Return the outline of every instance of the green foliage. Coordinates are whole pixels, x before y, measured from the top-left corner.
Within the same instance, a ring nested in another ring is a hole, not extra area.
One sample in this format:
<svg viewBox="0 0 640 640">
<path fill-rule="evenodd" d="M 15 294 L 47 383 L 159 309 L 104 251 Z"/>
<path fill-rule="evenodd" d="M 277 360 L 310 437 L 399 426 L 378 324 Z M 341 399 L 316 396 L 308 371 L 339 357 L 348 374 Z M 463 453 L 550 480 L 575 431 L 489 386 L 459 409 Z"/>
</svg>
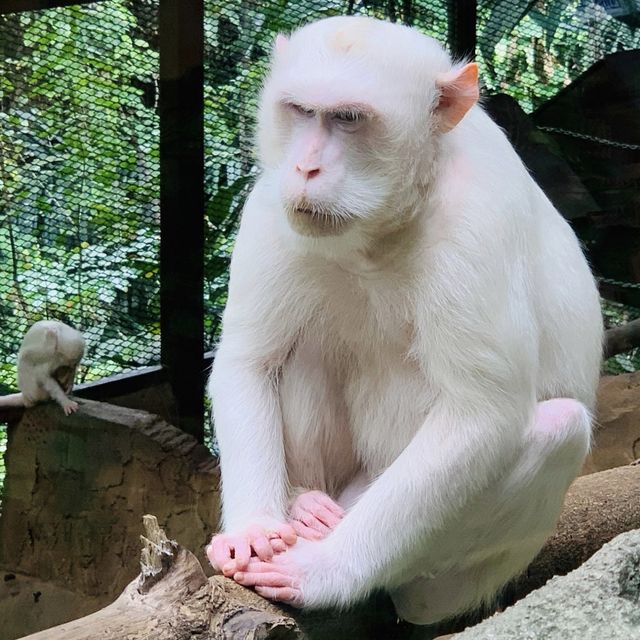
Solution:
<svg viewBox="0 0 640 640">
<path fill-rule="evenodd" d="M 159 283 L 158 264 L 159 140 L 157 105 L 158 61 L 155 19 L 157 0 L 112 0 L 102 3 L 0 17 L 0 392 L 15 386 L 15 354 L 27 325 L 42 317 L 57 317 L 83 329 L 90 341 L 82 376 L 91 380 L 128 368 L 157 362 L 159 353 Z M 252 135 L 258 94 L 276 33 L 289 32 L 308 20 L 347 13 L 369 15 L 409 23 L 445 42 L 447 31 L 447 2 L 443 0 L 395 1 L 359 0 L 239 2 L 206 0 L 205 20 L 206 252 L 206 341 L 214 345 L 226 299 L 229 261 L 243 202 L 255 176 Z M 639 46 L 640 33 L 609 17 L 593 0 L 483 0 L 479 7 L 479 56 L 488 90 L 510 92 L 526 109 L 534 109 L 607 52 Z"/>
<path fill-rule="evenodd" d="M 479 3 L 478 29 L 479 51 L 478 60 L 481 66 L 481 75 L 489 93 L 503 92 L 515 97 L 526 111 L 531 111 L 553 96 L 602 57 L 617 50 L 640 48 L 640 29 L 635 30 L 608 15 L 602 7 L 592 0 L 484 0 Z"/>
<path fill-rule="evenodd" d="M 132 366 L 157 362 L 158 268 L 158 119 L 154 105 L 146 100 L 145 89 L 157 85 L 158 56 L 145 39 L 127 0 L 0 17 L 0 79 L 0 314 L 0 382 L 12 386 L 15 381 L 13 362 L 22 334 L 32 322 L 45 317 L 55 317 L 75 325 L 87 334 L 89 347 L 83 371 L 85 379 L 98 378 Z"/>
</svg>

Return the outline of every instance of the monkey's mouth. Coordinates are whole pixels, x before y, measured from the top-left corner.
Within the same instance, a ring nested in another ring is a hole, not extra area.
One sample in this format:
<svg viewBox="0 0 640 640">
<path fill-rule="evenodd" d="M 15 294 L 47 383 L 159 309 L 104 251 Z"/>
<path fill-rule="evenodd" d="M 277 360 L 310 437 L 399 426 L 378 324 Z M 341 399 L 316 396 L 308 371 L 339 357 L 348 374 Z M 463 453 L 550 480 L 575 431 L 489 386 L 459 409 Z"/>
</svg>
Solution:
<svg viewBox="0 0 640 640">
<path fill-rule="evenodd" d="M 322 236 L 338 235 L 343 232 L 349 221 L 342 216 L 338 215 L 329 208 L 315 203 L 303 202 L 298 201 L 296 202 L 287 204 L 286 209 L 288 219 L 291 226 L 296 232 L 302 235 L 315 237 Z"/>
<path fill-rule="evenodd" d="M 333 214 L 325 208 L 311 203 L 300 203 L 291 205 L 287 208 L 295 215 L 304 216 L 310 218 L 325 219 L 334 218 Z"/>
<path fill-rule="evenodd" d="M 294 212 L 297 214 L 306 216 L 313 217 L 317 215 L 321 215 L 326 216 L 326 213 L 318 213 L 318 211 L 312 207 L 308 206 L 300 206 L 294 208 Z"/>
</svg>

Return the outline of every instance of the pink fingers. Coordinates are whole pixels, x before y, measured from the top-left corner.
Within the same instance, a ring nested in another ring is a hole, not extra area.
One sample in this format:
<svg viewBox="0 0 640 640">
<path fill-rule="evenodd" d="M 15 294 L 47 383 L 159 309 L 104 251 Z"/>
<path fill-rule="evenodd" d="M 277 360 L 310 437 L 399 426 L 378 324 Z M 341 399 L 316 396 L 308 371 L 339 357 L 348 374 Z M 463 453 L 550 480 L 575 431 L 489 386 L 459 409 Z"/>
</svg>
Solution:
<svg viewBox="0 0 640 640">
<path fill-rule="evenodd" d="M 309 527 L 302 522 L 297 520 L 293 520 L 291 524 L 299 536 L 305 539 L 310 540 L 321 540 L 325 536 L 316 530 Z"/>
<path fill-rule="evenodd" d="M 315 509 L 313 513 L 314 517 L 319 521 L 330 529 L 334 528 L 340 522 L 341 518 L 336 515 L 331 511 L 327 508 L 320 504 L 318 504 Z"/>
<path fill-rule="evenodd" d="M 308 527 L 317 531 L 322 534 L 323 537 L 327 535 L 330 531 L 330 528 L 320 521 L 314 513 L 306 513 L 306 512 L 299 515 L 297 519 Z"/>
<path fill-rule="evenodd" d="M 231 538 L 230 546 L 231 545 L 235 552 L 235 558 L 236 570 L 245 568 L 249 563 L 251 556 L 251 547 L 248 539 L 242 536 Z"/>
<path fill-rule="evenodd" d="M 250 539 L 251 546 L 259 558 L 264 561 L 270 560 L 273 556 L 273 550 L 270 542 L 266 535 L 262 534 L 252 535 Z"/>
<path fill-rule="evenodd" d="M 215 536 L 211 542 L 207 549 L 207 555 L 213 566 L 220 570 L 231 560 L 231 551 L 227 542 L 220 536 Z"/>
<path fill-rule="evenodd" d="M 272 538 L 270 541 L 271 546 L 274 553 L 280 553 L 284 552 L 287 548 L 287 546 L 283 540 L 279 538 Z"/>
<path fill-rule="evenodd" d="M 344 517 L 345 513 L 344 509 L 325 494 L 320 493 L 317 497 L 318 502 L 340 519 Z"/>
<path fill-rule="evenodd" d="M 277 533 L 286 545 L 290 546 L 294 544 L 297 540 L 297 536 L 296 532 L 292 526 L 288 524 L 281 524 L 277 529 Z"/>
</svg>

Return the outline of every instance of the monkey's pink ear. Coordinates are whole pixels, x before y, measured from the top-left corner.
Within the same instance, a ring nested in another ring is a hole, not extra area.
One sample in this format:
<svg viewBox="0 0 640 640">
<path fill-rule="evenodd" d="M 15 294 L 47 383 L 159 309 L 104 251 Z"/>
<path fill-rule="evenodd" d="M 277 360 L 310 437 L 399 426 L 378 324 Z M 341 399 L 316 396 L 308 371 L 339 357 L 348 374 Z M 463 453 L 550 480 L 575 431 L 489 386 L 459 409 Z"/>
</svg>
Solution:
<svg viewBox="0 0 640 640">
<path fill-rule="evenodd" d="M 274 48 L 276 53 L 281 53 L 285 50 L 287 46 L 289 41 L 287 37 L 281 33 L 276 36 Z"/>
<path fill-rule="evenodd" d="M 436 81 L 436 86 L 440 93 L 440 98 L 435 112 L 439 115 L 439 131 L 444 132 L 450 131 L 457 125 L 468 111 L 477 101 L 479 97 L 478 74 L 478 65 L 473 62 L 465 65 L 462 69 L 441 75 Z"/>
</svg>

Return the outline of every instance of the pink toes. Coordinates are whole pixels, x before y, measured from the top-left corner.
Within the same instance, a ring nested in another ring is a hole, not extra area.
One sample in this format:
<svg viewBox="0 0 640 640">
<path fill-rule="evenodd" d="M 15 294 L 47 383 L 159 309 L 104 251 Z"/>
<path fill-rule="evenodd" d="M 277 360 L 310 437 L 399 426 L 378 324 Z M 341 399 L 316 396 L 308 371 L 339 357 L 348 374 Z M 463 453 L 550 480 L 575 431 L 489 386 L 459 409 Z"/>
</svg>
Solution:
<svg viewBox="0 0 640 640">
<path fill-rule="evenodd" d="M 292 505 L 290 513 L 292 519 L 290 523 L 298 535 L 309 540 L 320 540 L 330 533 L 341 520 L 345 513 L 343 509 L 327 495 L 320 491 L 309 491 L 298 496 Z"/>
<path fill-rule="evenodd" d="M 221 533 L 213 537 L 206 551 L 209 559 L 213 567 L 221 570 L 224 575 L 231 577 L 237 572 L 246 568 L 253 556 L 262 561 L 268 561 L 272 559 L 274 554 L 282 552 L 295 543 L 297 536 L 295 529 L 290 524 L 281 524 L 268 530 L 258 525 L 251 526 L 244 531 L 236 534 Z"/>
</svg>

